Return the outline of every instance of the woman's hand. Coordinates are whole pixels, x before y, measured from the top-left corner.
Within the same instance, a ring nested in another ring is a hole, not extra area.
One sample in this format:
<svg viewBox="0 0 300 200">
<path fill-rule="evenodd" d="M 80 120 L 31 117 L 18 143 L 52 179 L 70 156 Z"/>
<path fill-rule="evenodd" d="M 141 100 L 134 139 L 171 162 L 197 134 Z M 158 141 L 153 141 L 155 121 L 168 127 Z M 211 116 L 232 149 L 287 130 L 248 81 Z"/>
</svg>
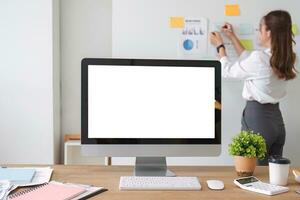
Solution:
<svg viewBox="0 0 300 200">
<path fill-rule="evenodd" d="M 219 45 L 223 44 L 223 40 L 221 34 L 218 32 L 211 32 L 210 35 L 210 40 L 211 44 L 215 46 L 219 46 Z"/>
<path fill-rule="evenodd" d="M 210 34 L 210 38 L 211 44 L 217 47 L 223 44 L 223 40 L 221 34 L 218 32 L 211 32 Z M 225 56 L 226 56 L 226 52 L 224 47 L 222 48 L 220 48 L 218 53 L 220 58 L 221 58 Z"/>
<path fill-rule="evenodd" d="M 233 39 L 235 36 L 234 30 L 232 24 L 226 22 L 221 28 L 221 32 L 225 34 L 225 37 L 226 35 L 229 39 Z"/>
<path fill-rule="evenodd" d="M 221 30 L 222 34 L 223 32 L 225 36 L 230 40 L 234 47 L 238 55 L 239 57 L 245 49 L 241 43 L 239 39 L 235 34 L 234 29 L 233 31 L 233 27 L 230 23 L 226 23 L 222 26 Z"/>
</svg>

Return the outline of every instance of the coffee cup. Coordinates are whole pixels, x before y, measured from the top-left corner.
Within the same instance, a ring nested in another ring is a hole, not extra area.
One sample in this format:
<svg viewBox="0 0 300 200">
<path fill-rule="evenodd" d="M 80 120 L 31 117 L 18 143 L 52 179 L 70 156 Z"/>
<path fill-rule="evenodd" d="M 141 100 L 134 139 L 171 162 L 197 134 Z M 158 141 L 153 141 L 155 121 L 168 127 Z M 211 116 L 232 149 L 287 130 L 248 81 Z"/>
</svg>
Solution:
<svg viewBox="0 0 300 200">
<path fill-rule="evenodd" d="M 290 160 L 286 158 L 279 156 L 274 156 L 269 158 L 269 176 L 270 184 L 279 185 L 283 186 L 287 185 L 288 181 L 289 170 L 290 166 Z"/>
</svg>

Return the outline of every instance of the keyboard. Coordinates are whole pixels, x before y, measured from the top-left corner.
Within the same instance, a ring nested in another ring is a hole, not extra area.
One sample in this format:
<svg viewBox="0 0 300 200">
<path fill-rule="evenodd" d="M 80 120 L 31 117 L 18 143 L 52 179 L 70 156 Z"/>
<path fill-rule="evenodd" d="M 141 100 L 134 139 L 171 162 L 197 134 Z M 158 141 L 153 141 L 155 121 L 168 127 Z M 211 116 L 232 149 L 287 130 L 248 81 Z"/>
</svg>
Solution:
<svg viewBox="0 0 300 200">
<path fill-rule="evenodd" d="M 201 190 L 201 185 L 199 182 L 197 177 L 163 177 L 133 176 L 122 176 L 120 179 L 119 189 L 122 190 Z"/>
</svg>

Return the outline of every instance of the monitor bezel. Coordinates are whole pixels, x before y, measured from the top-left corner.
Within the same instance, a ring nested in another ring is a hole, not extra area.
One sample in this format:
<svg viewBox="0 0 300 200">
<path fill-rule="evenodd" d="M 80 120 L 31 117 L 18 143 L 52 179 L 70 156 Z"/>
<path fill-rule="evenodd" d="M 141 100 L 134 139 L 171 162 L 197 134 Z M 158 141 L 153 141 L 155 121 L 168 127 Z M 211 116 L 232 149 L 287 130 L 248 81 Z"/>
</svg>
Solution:
<svg viewBox="0 0 300 200">
<path fill-rule="evenodd" d="M 218 99 L 221 103 L 221 65 L 219 61 L 213 60 L 173 60 L 151 59 L 132 59 L 98 58 L 83 58 L 81 64 L 81 144 L 122 145 L 134 144 L 145 145 L 188 145 L 186 144 L 195 145 L 203 144 L 212 145 L 221 144 L 221 120 L 219 126 L 215 126 L 215 138 L 88 138 L 88 65 L 113 65 L 136 66 L 154 66 L 189 67 L 211 67 L 215 68 L 215 99 L 218 95 Z M 215 118 L 221 119 L 221 110 L 215 110 Z M 216 90 L 218 90 L 220 94 L 216 94 Z"/>
</svg>

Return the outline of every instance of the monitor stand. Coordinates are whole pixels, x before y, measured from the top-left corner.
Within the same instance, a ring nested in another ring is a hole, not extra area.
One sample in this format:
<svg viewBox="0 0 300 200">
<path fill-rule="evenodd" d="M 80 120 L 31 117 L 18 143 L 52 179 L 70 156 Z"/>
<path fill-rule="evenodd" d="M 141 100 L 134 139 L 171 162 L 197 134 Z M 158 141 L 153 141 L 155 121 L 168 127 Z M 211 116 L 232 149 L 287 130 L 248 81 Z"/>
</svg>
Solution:
<svg viewBox="0 0 300 200">
<path fill-rule="evenodd" d="M 136 161 L 134 169 L 134 176 L 169 176 L 167 177 L 173 176 L 177 176 L 173 172 L 167 169 L 166 158 L 167 157 L 136 157 Z"/>
</svg>

